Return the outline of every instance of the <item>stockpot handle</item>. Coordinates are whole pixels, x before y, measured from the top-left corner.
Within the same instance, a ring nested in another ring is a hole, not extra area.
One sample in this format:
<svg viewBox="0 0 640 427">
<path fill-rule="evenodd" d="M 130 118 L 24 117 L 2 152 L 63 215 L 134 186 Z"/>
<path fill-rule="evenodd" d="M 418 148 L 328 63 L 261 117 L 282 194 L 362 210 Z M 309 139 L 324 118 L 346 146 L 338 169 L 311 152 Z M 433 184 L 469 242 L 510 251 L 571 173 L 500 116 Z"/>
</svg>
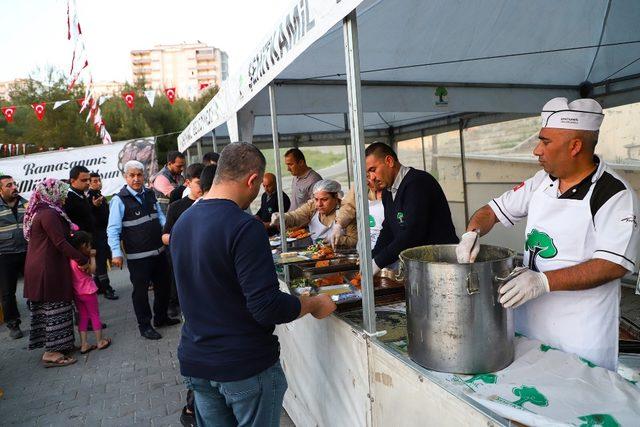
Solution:
<svg viewBox="0 0 640 427">
<path fill-rule="evenodd" d="M 507 276 L 503 277 L 494 276 L 494 280 L 497 282 L 504 284 L 518 276 L 523 273 L 529 269 L 526 267 L 515 267 Z"/>
<path fill-rule="evenodd" d="M 466 288 L 468 295 L 472 295 L 477 294 L 480 292 L 479 287 L 479 279 L 477 273 L 478 272 L 472 271 L 467 274 L 466 279 Z"/>
<path fill-rule="evenodd" d="M 403 259 L 402 261 L 402 257 L 399 257 L 399 268 L 398 272 L 395 277 L 396 281 L 399 282 L 403 282 L 405 277 L 405 265 Z"/>
</svg>

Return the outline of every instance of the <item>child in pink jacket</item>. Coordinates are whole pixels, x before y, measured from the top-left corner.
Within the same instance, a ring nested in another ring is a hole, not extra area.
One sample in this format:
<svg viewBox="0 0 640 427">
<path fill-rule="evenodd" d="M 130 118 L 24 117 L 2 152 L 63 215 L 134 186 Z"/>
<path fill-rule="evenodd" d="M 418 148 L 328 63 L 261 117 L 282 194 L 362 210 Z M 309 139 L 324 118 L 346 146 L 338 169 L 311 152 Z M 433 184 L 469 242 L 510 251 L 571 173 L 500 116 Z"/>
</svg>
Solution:
<svg viewBox="0 0 640 427">
<path fill-rule="evenodd" d="M 74 299 L 78 314 L 78 329 L 80 333 L 81 343 L 80 354 L 85 354 L 95 349 L 103 350 L 111 345 L 111 338 L 102 338 L 102 324 L 99 313 L 97 291 L 98 289 L 92 277 L 93 272 L 95 271 L 96 263 L 95 257 L 96 251 L 91 248 L 91 235 L 83 231 L 73 231 L 69 240 L 71 245 L 90 258 L 90 271 L 82 271 L 74 260 L 69 260 L 72 273 L 72 279 L 74 291 Z M 89 345 L 87 338 L 87 331 L 90 320 L 96 339 L 96 345 Z"/>
</svg>

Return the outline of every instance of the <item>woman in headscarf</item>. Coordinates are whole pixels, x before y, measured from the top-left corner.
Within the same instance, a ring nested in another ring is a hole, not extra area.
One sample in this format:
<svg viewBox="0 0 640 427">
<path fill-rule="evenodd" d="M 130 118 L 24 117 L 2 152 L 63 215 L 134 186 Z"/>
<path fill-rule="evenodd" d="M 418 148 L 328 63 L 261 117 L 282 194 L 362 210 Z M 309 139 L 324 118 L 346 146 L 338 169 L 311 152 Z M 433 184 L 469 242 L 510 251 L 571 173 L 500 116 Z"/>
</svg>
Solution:
<svg viewBox="0 0 640 427">
<path fill-rule="evenodd" d="M 313 198 L 293 211 L 285 213 L 285 224 L 287 228 L 298 227 L 308 227 L 313 242 L 323 241 L 327 241 L 330 231 L 335 223 L 336 215 L 340 207 L 343 194 L 341 190 L 341 185 L 335 180 L 326 179 L 317 182 L 313 188 Z M 337 241 L 337 246 L 347 248 L 354 248 L 357 242 L 357 231 L 355 219 L 352 219 L 346 227 L 344 234 Z M 277 226 L 279 223 L 279 214 L 273 213 L 271 224 Z"/>
<path fill-rule="evenodd" d="M 89 268 L 89 259 L 69 244 L 67 240 L 73 227 L 77 229 L 71 222 L 62 209 L 69 188 L 68 184 L 54 178 L 48 178 L 37 184 L 31 196 L 24 220 L 24 234 L 28 244 L 25 266 L 24 283 L 24 297 L 27 298 L 31 314 L 31 327 L 29 341 L 29 349 L 46 348 L 41 360 L 45 367 L 66 366 L 75 363 L 77 359 L 63 354 L 74 349 L 73 312 L 72 308 L 73 292 L 69 259 L 74 259 L 83 270 Z"/>
</svg>

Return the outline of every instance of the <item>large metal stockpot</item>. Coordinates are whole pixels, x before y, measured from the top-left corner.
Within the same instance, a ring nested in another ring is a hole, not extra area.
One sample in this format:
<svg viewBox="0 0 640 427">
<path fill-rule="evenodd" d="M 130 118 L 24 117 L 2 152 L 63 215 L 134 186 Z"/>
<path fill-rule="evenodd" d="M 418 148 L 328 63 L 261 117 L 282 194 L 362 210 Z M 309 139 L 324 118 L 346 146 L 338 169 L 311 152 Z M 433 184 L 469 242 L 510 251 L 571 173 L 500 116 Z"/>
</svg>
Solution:
<svg viewBox="0 0 640 427">
<path fill-rule="evenodd" d="M 410 358 L 420 365 L 432 370 L 455 373 L 472 374 L 494 372 L 508 366 L 514 359 L 514 328 L 511 310 L 504 309 L 498 300 L 498 289 L 503 283 L 500 279 L 509 275 L 515 264 L 515 252 L 502 247 L 482 245 L 475 263 L 461 264 L 457 262 L 455 251 L 456 245 L 434 245 L 407 249 L 400 254 L 401 268 L 405 283 L 407 307 L 408 351 Z"/>
</svg>

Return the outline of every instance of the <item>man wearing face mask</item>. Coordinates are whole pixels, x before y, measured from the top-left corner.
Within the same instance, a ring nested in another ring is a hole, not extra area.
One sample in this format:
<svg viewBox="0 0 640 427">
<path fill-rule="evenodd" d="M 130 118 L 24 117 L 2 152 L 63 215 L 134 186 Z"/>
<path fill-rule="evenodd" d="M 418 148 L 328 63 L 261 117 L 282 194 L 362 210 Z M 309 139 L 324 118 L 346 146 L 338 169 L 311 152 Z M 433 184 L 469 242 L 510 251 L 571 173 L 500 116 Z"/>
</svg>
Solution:
<svg viewBox="0 0 640 427">
<path fill-rule="evenodd" d="M 10 337 L 16 339 L 24 336 L 19 326 L 21 322 L 15 295 L 19 275 L 23 275 L 27 245 L 23 233 L 23 221 L 28 201 L 20 196 L 17 185 L 11 176 L 0 173 L 0 296 L 4 318 L 8 328 Z"/>
<path fill-rule="evenodd" d="M 542 124 L 538 143 L 533 152 L 538 158 L 543 170 L 487 204 L 474 214 L 456 250 L 459 262 L 474 262 L 477 255 L 479 237 L 489 232 L 498 221 L 508 228 L 527 217 L 524 264 L 511 275 L 512 279 L 499 289 L 499 301 L 504 307 L 514 308 L 515 330 L 524 335 L 584 358 L 604 368 L 615 371 L 618 363 L 619 306 L 621 294 L 620 278 L 636 268 L 639 240 L 637 220 L 639 215 L 637 196 L 629 185 L 594 153 L 604 115 L 598 102 L 592 99 L 579 99 L 569 103 L 566 98 L 555 98 L 546 103 L 541 114 Z"/>
</svg>

